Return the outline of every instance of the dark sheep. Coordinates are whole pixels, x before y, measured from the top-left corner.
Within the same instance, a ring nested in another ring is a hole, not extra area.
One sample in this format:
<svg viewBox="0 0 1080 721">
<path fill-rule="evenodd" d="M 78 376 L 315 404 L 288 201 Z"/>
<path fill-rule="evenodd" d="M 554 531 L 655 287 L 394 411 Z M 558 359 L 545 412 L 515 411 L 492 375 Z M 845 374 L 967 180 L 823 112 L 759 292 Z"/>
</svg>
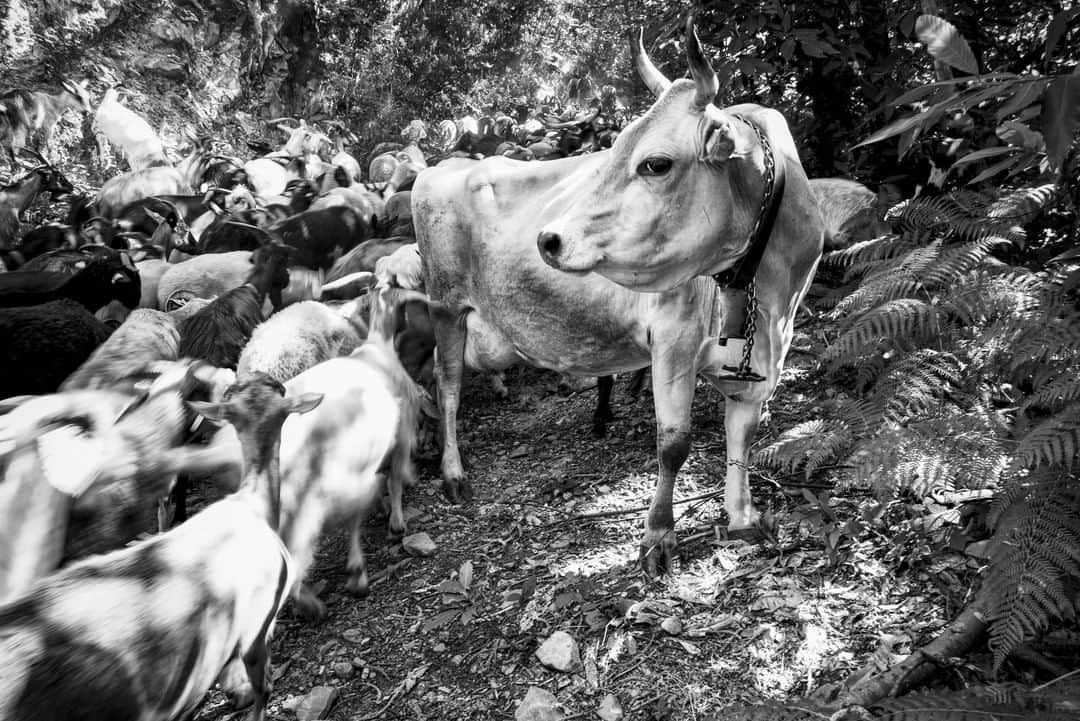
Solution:
<svg viewBox="0 0 1080 721">
<path fill-rule="evenodd" d="M 252 254 L 253 269 L 244 284 L 227 292 L 181 323 L 179 355 L 204 360 L 218 367 L 235 369 L 241 353 L 256 326 L 264 320 L 262 306 L 268 294 L 275 308 L 281 307 L 281 292 L 289 283 L 288 267 L 291 249 L 276 245 L 267 245 L 256 249 Z"/>
<path fill-rule="evenodd" d="M 82 304 L 70 299 L 62 299 L 28 307 L 0 308 L 0 399 L 18 395 L 51 393 L 93 353 L 110 335 L 111 329 L 92 315 Z"/>
<path fill-rule="evenodd" d="M 371 236 L 372 229 L 369 222 L 349 207 L 334 206 L 317 210 L 311 210 L 289 217 L 271 226 L 270 232 L 281 238 L 282 242 L 296 249 L 295 261 L 298 265 L 314 270 L 331 268 L 335 260 Z"/>
</svg>

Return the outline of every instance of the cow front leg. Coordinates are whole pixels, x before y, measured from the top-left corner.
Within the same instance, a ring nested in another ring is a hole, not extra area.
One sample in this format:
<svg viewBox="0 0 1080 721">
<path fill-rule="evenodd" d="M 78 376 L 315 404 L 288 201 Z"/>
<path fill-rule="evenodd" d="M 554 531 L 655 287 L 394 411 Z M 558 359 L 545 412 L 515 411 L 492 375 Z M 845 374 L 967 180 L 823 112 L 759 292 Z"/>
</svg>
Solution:
<svg viewBox="0 0 1080 721">
<path fill-rule="evenodd" d="M 724 506 L 729 518 L 728 534 L 755 540 L 760 536 L 760 516 L 753 505 L 749 483 L 749 456 L 751 443 L 757 431 L 762 409 L 762 402 L 736 400 L 728 397 L 725 404 L 725 420 L 727 463 Z"/>
<path fill-rule="evenodd" d="M 674 528 L 673 493 L 677 474 L 689 454 L 691 431 L 691 408 L 695 387 L 694 365 L 676 362 L 677 353 L 667 353 L 662 361 L 654 362 L 652 372 L 657 429 L 657 447 L 659 471 L 658 481 L 645 523 L 645 532 L 639 547 L 639 557 L 645 574 L 654 576 L 670 571 L 678 543 Z"/>
<path fill-rule="evenodd" d="M 466 336 L 465 331 L 453 322 L 436 322 L 435 374 L 438 388 L 440 427 L 442 438 L 442 490 L 452 503 L 471 501 L 473 494 L 462 465 L 456 434 L 457 413 L 459 405 Z"/>
</svg>

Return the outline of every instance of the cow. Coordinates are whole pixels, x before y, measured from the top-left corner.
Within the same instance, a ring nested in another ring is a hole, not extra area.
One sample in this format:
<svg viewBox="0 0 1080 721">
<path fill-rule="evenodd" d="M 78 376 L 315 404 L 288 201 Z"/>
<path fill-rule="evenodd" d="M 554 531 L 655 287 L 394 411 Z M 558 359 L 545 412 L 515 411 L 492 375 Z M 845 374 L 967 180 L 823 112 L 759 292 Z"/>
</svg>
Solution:
<svg viewBox="0 0 1080 721">
<path fill-rule="evenodd" d="M 573 374 L 602 376 L 651 366 L 655 402 L 659 479 L 646 520 L 638 555 L 650 576 L 670 570 L 677 547 L 672 506 L 675 477 L 690 451 L 691 406 L 698 375 L 712 382 L 726 397 L 727 466 L 725 496 L 729 534 L 753 539 L 761 536 L 760 517 L 753 504 L 748 481 L 749 450 L 763 405 L 775 389 L 792 336 L 795 312 L 810 283 L 822 251 L 824 224 L 786 123 L 779 113 L 750 103 L 721 109 L 713 103 L 719 84 L 689 24 L 687 48 L 693 78 L 669 82 L 646 56 L 639 36 L 633 53 L 638 70 L 658 98 L 650 110 L 620 133 L 610 150 L 538 164 L 498 157 L 482 160 L 450 159 L 419 176 L 413 190 L 414 221 L 429 295 L 453 311 L 435 320 L 444 492 L 454 502 L 473 496 L 457 448 L 456 421 L 463 367 L 498 369 L 520 361 Z"/>
</svg>

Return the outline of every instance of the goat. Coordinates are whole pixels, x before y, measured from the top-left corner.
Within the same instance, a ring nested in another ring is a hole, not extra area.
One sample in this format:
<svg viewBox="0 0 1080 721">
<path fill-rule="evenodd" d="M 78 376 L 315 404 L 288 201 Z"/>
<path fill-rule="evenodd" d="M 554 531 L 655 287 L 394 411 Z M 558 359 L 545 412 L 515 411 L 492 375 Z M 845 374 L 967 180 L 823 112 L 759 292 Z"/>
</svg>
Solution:
<svg viewBox="0 0 1080 721">
<path fill-rule="evenodd" d="M 311 269 L 329 269 L 335 260 L 371 235 L 372 230 L 367 219 L 361 217 L 349 207 L 332 207 L 319 210 L 310 210 L 285 219 L 271 226 L 268 230 L 297 251 L 294 261 L 299 265 Z"/>
<path fill-rule="evenodd" d="M 415 229 L 413 223 L 411 200 L 411 191 L 403 190 L 394 193 L 387 197 L 384 210 L 381 230 L 384 236 L 405 236 L 415 238 Z"/>
<path fill-rule="evenodd" d="M 196 415 L 183 401 L 190 399 L 212 400 L 219 396 L 223 372 L 202 364 L 149 362 L 140 367 L 127 366 L 132 376 L 118 379 L 110 389 L 76 390 L 27 400 L 3 419 L 0 434 L 8 440 L 0 454 L 3 482 L 0 486 L 0 508 L 6 521 L 0 533 L 0 600 L 18 593 L 33 580 L 52 571 L 65 562 L 119 547 L 148 530 L 149 508 L 169 490 L 180 470 L 215 468 L 230 461 L 219 449 L 181 446 Z M 140 383 L 153 379 L 148 390 L 140 392 Z"/>
<path fill-rule="evenodd" d="M 353 593 L 367 593 L 368 581 L 360 536 L 363 519 L 379 491 L 378 472 L 387 459 L 391 464 L 387 483 L 391 499 L 391 530 L 404 532 L 405 522 L 401 507 L 402 487 L 413 482 L 412 450 L 415 444 L 416 422 L 424 394 L 403 370 L 393 348 L 397 305 L 410 299 L 427 299 L 421 294 L 386 288 L 377 290 L 372 301 L 369 338 L 351 356 L 329 360 L 312 367 L 285 384 L 291 395 L 314 392 L 326 395 L 321 405 L 312 413 L 287 419 L 282 429 L 281 461 L 282 477 L 282 512 L 281 535 L 296 560 L 298 577 L 302 579 L 312 564 L 318 537 L 330 522 L 348 519 L 353 527 L 347 566 L 350 576 L 347 586 Z M 298 610 L 306 619 L 319 620 L 325 616 L 325 606 L 308 587 L 298 583 L 294 592 Z"/>
<path fill-rule="evenodd" d="M 0 248 L 9 249 L 19 236 L 19 219 L 41 192 L 50 192 L 54 197 L 72 192 L 73 186 L 61 173 L 47 163 L 31 170 L 24 176 L 14 183 L 0 188 Z"/>
<path fill-rule="evenodd" d="M 39 226 L 27 232 L 13 249 L 0 249 L 0 267 L 9 271 L 17 270 L 31 260 L 45 253 L 55 250 L 65 249 L 72 250 L 76 248 L 80 241 L 78 234 L 72 226 L 51 223 Z"/>
<path fill-rule="evenodd" d="M 42 147 L 47 153 L 55 126 L 61 115 L 68 109 L 90 112 L 91 106 L 85 80 L 75 83 L 65 79 L 61 83 L 61 90 L 57 93 L 37 91 L 14 90 L 0 96 L 0 114 L 7 127 L 7 136 L 2 140 L 14 165 L 17 154 L 25 147 L 30 136 L 34 131 L 43 131 Z"/>
<path fill-rule="evenodd" d="M 0 274 L 0 308 L 35 305 L 66 298 L 77 301 L 93 312 L 115 299 L 129 308 L 136 308 L 140 300 L 141 286 L 137 270 L 126 253 L 103 249 L 93 255 L 84 255 L 74 263 L 74 273 L 27 270 L 31 263 L 16 272 Z M 34 263 L 57 255 L 55 251 L 32 259 Z"/>
<path fill-rule="evenodd" d="M 289 284 L 288 265 L 291 250 L 282 246 L 268 245 L 256 249 L 252 254 L 253 267 L 244 284 L 225 293 L 200 311 L 182 322 L 180 326 L 180 355 L 205 360 L 218 367 L 235 369 L 241 352 L 255 328 L 263 319 L 262 303 L 269 296 L 274 307 L 281 308 L 281 291 Z"/>
<path fill-rule="evenodd" d="M 95 130 L 106 138 L 109 143 L 120 147 L 128 161 L 132 171 L 137 171 L 157 166 L 165 166 L 169 165 L 161 140 L 146 120 L 120 103 L 118 86 L 113 86 L 106 91 L 95 113 L 94 122 Z"/>
<path fill-rule="evenodd" d="M 378 260 L 395 252 L 403 246 L 414 244 L 414 239 L 406 237 L 399 236 L 386 238 L 375 238 L 367 240 L 359 244 L 340 258 L 336 260 L 326 276 L 326 282 L 338 280 L 348 275 L 358 272 L 374 272 Z"/>
<path fill-rule="evenodd" d="M 185 158 L 175 167 L 166 164 L 136 169 L 108 179 L 102 186 L 95 201 L 96 213 L 89 214 L 112 219 L 127 205 L 142 198 L 153 196 L 187 195 L 193 193 L 209 160 L 209 156 L 203 146 L 197 144 Z M 69 223 L 78 227 L 85 218 L 69 216 Z"/>
<path fill-rule="evenodd" d="M 109 721 L 120 718 L 172 721 L 189 718 L 218 677 L 229 693 L 240 694 L 234 670 L 242 663 L 254 703 L 248 719 L 262 721 L 271 685 L 269 638 L 296 574 L 288 553 L 267 520 L 270 504 L 257 490 L 247 488 L 212 505 L 183 525 L 128 548 L 82 561 L 46 578 L 0 608 L 0 663 L 6 669 L 0 682 L 0 718 L 21 721 L 78 717 L 87 721 Z"/>
</svg>

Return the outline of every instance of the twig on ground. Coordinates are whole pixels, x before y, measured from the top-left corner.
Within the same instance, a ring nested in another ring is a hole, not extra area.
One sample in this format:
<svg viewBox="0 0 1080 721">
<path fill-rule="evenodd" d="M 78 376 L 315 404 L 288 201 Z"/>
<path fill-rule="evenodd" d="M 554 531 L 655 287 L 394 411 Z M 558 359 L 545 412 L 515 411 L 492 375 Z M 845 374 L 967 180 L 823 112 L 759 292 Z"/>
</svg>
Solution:
<svg viewBox="0 0 1080 721">
<path fill-rule="evenodd" d="M 548 523 L 543 527 L 548 527 L 560 525 L 570 522 L 577 521 L 604 518 L 643 512 L 649 510 L 649 505 L 625 509 L 621 509 L 576 515 Z M 710 499 L 723 496 L 724 490 L 710 492 L 692 497 L 673 501 L 672 506 L 698 501 Z"/>
</svg>

